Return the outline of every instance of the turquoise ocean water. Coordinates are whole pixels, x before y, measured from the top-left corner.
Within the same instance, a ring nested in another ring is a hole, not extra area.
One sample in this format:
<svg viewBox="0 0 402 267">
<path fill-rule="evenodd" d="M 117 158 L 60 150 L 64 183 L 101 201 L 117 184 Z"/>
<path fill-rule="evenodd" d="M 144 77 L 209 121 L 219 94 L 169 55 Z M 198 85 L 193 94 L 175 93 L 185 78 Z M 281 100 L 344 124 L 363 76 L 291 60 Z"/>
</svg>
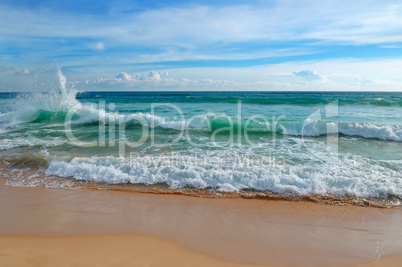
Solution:
<svg viewBox="0 0 402 267">
<path fill-rule="evenodd" d="M 46 93 L 0 93 L 0 171 L 10 185 L 76 188 L 88 186 L 103 188 L 122 188 L 162 190 L 177 190 L 184 192 L 199 190 L 212 195 L 226 195 L 237 193 L 292 197 L 315 196 L 322 198 L 343 199 L 365 199 L 383 202 L 389 205 L 398 205 L 402 196 L 402 93 L 366 92 L 78 92 L 66 88 L 64 75 L 60 74 L 60 88 Z"/>
</svg>

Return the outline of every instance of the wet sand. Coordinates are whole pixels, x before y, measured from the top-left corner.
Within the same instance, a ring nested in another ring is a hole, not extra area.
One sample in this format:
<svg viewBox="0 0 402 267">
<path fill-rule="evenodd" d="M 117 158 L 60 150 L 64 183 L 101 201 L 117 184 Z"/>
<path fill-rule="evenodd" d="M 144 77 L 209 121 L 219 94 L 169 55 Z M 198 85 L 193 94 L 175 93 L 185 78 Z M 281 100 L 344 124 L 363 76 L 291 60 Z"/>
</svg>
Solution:
<svg viewBox="0 0 402 267">
<path fill-rule="evenodd" d="M 402 252 L 402 208 L 385 209 L 351 206 L 334 206 L 303 202 L 201 198 L 171 195 L 163 195 L 97 190 L 75 190 L 15 187 L 4 186 L 4 180 L 0 178 L 0 249 L 0 265 L 10 265 L 28 263 L 41 265 L 59 262 L 69 265 L 78 263 L 94 265 L 98 263 L 142 266 L 147 265 L 185 264 L 189 262 L 220 266 L 231 263 L 257 264 L 285 266 L 346 266 L 371 262 L 380 266 L 387 262 L 400 263 Z"/>
</svg>

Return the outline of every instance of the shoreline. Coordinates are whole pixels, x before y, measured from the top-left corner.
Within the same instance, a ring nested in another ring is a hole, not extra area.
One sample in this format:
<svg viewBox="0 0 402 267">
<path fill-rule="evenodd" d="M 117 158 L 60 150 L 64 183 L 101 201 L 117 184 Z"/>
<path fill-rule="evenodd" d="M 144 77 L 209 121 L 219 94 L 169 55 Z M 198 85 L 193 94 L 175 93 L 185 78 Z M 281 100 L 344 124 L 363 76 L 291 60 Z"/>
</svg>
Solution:
<svg viewBox="0 0 402 267">
<path fill-rule="evenodd" d="M 399 200 L 378 199 L 374 198 L 355 197 L 349 196 L 343 197 L 335 195 L 318 195 L 298 196 L 279 194 L 270 194 L 262 191 L 242 190 L 235 192 L 224 192 L 207 189 L 184 188 L 180 189 L 172 189 L 166 184 L 143 185 L 127 184 L 109 184 L 102 182 L 97 183 L 78 180 L 71 178 L 65 178 L 54 176 L 47 176 L 37 170 L 20 170 L 19 176 L 30 177 L 28 182 L 21 178 L 11 179 L 7 182 L 9 186 L 43 187 L 47 184 L 53 184 L 48 188 L 65 189 L 76 189 L 124 192 L 135 193 L 187 196 L 199 198 L 213 198 L 236 199 L 244 199 L 274 201 L 307 202 L 328 205 L 336 205 L 340 206 L 345 205 L 380 208 L 392 208 L 401 206 Z M 7 166 L 0 163 L 0 166 L 9 178 L 15 174 L 8 173 Z"/>
<path fill-rule="evenodd" d="M 117 236 L 126 238 L 131 235 L 144 235 L 150 238 L 155 238 L 181 245 L 182 249 L 226 262 L 286 266 L 307 265 L 324 266 L 346 266 L 373 261 L 378 258 L 397 258 L 402 254 L 401 239 L 402 231 L 398 223 L 402 218 L 402 208 L 381 209 L 364 207 L 323 205 L 307 202 L 273 201 L 252 199 L 198 198 L 177 195 L 147 194 L 143 193 L 80 189 L 75 190 L 4 186 L 4 179 L 0 179 L 0 213 L 3 218 L 0 223 L 0 239 L 15 238 L 84 238 L 90 243 L 92 238 L 110 238 Z"/>
</svg>

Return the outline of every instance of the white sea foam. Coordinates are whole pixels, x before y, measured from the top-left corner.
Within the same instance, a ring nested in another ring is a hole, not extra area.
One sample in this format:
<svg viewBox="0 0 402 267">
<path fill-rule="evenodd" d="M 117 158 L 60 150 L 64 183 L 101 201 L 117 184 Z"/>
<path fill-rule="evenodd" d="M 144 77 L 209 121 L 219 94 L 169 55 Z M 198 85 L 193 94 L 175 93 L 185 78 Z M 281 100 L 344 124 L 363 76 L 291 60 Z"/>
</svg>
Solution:
<svg viewBox="0 0 402 267">
<path fill-rule="evenodd" d="M 344 155 L 338 164 L 324 164 L 305 152 L 296 152 L 289 161 L 275 164 L 266 156 L 258 156 L 263 160 L 257 164 L 255 160 L 256 155 L 245 155 L 255 162 L 247 165 L 244 161 L 237 161 L 233 156 L 234 152 L 223 151 L 225 152 L 205 152 L 201 155 L 192 156 L 176 154 L 164 159 L 156 156 L 149 158 L 142 156 L 135 157 L 130 160 L 111 156 L 86 158 L 78 157 L 74 158 L 70 161 L 51 161 L 46 173 L 62 177 L 72 177 L 78 180 L 115 184 L 122 183 L 145 184 L 166 183 L 172 188 L 182 188 L 189 186 L 201 189 L 206 188 L 214 188 L 221 191 L 237 191 L 243 189 L 261 190 L 266 192 L 293 195 L 300 195 L 331 194 L 344 196 L 373 197 L 385 198 L 389 195 L 402 196 L 402 174 L 401 169 L 390 168 L 385 165 L 354 155 Z M 282 148 L 287 150 L 294 154 L 295 148 Z"/>
<path fill-rule="evenodd" d="M 6 138 L 4 139 L 0 139 L 0 150 L 8 150 L 13 148 L 24 147 L 31 147 L 35 146 L 46 147 L 54 147 L 59 146 L 65 144 L 69 144 L 69 141 L 65 139 L 59 138 L 17 138 L 9 139 L 11 138 Z"/>
</svg>

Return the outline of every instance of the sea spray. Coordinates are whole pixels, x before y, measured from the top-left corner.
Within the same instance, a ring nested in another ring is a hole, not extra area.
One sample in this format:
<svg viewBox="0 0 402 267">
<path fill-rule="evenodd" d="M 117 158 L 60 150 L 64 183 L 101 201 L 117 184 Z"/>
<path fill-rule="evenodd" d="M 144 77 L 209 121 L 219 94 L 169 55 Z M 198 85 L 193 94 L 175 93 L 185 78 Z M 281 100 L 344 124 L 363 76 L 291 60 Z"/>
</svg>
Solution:
<svg viewBox="0 0 402 267">
<path fill-rule="evenodd" d="M 6 123 L 10 124 L 31 122 L 36 121 L 43 121 L 55 119 L 61 120 L 65 117 L 61 113 L 66 113 L 71 107 L 81 103 L 76 98 L 77 91 L 72 87 L 67 87 L 66 78 L 62 73 L 60 68 L 57 69 L 58 85 L 59 86 L 55 87 L 49 84 L 47 88 L 41 88 L 41 90 L 18 94 L 16 98 L 11 99 L 12 102 L 8 105 L 13 108 L 13 110 L 0 114 L 0 123 Z"/>
</svg>

